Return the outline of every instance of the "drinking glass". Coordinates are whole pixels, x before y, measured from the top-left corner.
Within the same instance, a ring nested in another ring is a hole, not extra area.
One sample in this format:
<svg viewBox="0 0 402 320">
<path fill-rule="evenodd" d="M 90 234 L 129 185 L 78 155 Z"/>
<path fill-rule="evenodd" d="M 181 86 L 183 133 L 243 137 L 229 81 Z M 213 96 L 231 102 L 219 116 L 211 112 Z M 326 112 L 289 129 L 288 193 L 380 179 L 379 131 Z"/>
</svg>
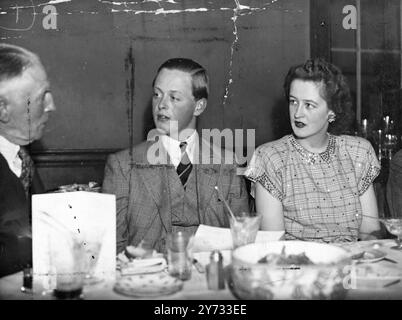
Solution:
<svg viewBox="0 0 402 320">
<path fill-rule="evenodd" d="M 250 243 L 254 243 L 256 238 L 260 223 L 261 219 L 261 214 L 254 212 L 241 212 L 240 215 L 235 216 L 235 220 L 230 216 L 230 227 L 233 243 L 233 249 Z"/>
<path fill-rule="evenodd" d="M 84 239 L 83 246 L 85 254 L 84 255 L 84 266 L 85 274 L 84 281 L 85 285 L 90 285 L 98 283 L 104 280 L 98 273 L 97 275 L 96 269 L 98 264 L 99 258 L 101 252 L 105 230 L 103 229 L 96 228 L 89 230 L 85 230 L 84 235 Z"/>
<path fill-rule="evenodd" d="M 402 251 L 402 213 L 392 209 L 385 206 L 386 199 L 385 195 L 385 191 L 383 189 L 383 193 L 381 198 L 378 197 L 378 193 L 376 191 L 377 200 L 379 205 L 379 221 L 384 225 L 388 232 L 398 237 L 396 240 L 397 245 L 390 248 Z M 382 200 L 382 202 L 378 201 L 378 200 Z"/>
<path fill-rule="evenodd" d="M 380 218 L 380 220 L 385 226 L 388 231 L 392 234 L 397 236 L 397 245 L 390 248 L 397 250 L 402 250 L 402 218 Z"/>
<path fill-rule="evenodd" d="M 174 277 L 178 278 L 182 280 L 188 280 L 191 278 L 192 262 L 191 245 L 193 237 L 191 234 L 181 231 L 169 233 L 167 239 L 167 248 L 168 266 L 169 274 Z"/>
<path fill-rule="evenodd" d="M 45 248 L 42 259 L 44 259 L 44 266 L 39 266 L 40 271 L 35 282 L 37 287 L 33 290 L 40 290 L 43 297 L 47 297 L 59 299 L 79 299 L 83 298 L 83 280 L 84 276 L 83 267 L 84 255 L 82 235 L 71 231 L 69 227 L 59 220 L 57 216 L 52 215 L 44 211 L 40 211 L 38 223 L 47 230 L 43 243 L 41 243 Z"/>
<path fill-rule="evenodd" d="M 59 236 L 56 242 L 51 243 L 50 247 L 51 261 L 51 269 L 55 277 L 55 287 L 53 291 L 54 296 L 58 299 L 81 299 L 83 290 L 83 266 L 84 252 L 81 239 L 79 238 L 71 237 L 71 238 Z"/>
</svg>

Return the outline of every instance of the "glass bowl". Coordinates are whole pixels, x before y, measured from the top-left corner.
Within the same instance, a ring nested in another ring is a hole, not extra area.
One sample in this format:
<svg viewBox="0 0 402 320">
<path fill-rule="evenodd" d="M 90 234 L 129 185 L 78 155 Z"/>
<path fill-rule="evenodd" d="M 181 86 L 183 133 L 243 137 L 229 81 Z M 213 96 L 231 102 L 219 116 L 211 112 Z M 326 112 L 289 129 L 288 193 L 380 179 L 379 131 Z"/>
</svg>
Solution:
<svg viewBox="0 0 402 320">
<path fill-rule="evenodd" d="M 257 243 L 246 245 L 232 251 L 232 260 L 229 270 L 228 282 L 230 290 L 237 298 L 258 300 L 273 299 L 343 299 L 346 293 L 350 279 L 350 275 L 352 262 L 348 251 L 339 247 L 327 244 L 299 241 L 274 241 L 276 242 Z M 282 253 L 286 254 L 280 256 L 290 258 L 274 263 L 270 263 L 265 260 L 269 257 L 278 256 Z M 311 264 L 306 264 L 306 258 Z"/>
</svg>

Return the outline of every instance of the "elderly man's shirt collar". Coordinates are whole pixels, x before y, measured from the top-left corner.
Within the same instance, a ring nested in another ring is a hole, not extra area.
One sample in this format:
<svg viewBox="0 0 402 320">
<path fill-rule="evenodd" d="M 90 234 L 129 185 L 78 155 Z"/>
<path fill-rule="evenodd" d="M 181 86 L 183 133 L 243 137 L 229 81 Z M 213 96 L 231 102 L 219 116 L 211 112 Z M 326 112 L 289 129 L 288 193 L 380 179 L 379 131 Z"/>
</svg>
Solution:
<svg viewBox="0 0 402 320">
<path fill-rule="evenodd" d="M 8 164 L 10 169 L 17 177 L 21 177 L 22 165 L 22 160 L 19 158 L 18 153 L 20 149 L 20 146 L 13 143 L 8 140 L 2 136 L 0 134 L 0 152 L 6 160 Z"/>
</svg>

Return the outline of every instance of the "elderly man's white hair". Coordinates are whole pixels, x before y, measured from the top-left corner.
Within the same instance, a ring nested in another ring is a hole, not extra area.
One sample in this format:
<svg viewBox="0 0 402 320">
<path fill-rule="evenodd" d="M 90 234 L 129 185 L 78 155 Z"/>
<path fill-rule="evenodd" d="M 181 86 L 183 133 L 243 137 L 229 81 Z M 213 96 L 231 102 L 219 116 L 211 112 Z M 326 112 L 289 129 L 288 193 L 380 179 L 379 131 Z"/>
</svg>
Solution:
<svg viewBox="0 0 402 320">
<path fill-rule="evenodd" d="M 7 79 L 13 78 L 19 76 L 29 67 L 36 64 L 42 65 L 40 60 L 38 56 L 34 53 L 22 47 L 5 43 L 0 43 L 0 82 Z"/>
</svg>

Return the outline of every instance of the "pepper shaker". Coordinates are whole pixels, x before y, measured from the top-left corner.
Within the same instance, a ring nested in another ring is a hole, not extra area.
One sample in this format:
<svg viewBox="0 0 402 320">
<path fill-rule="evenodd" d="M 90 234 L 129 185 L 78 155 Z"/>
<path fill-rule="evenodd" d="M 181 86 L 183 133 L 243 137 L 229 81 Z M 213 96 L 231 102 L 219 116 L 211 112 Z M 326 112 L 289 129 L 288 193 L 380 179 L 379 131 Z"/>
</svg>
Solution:
<svg viewBox="0 0 402 320">
<path fill-rule="evenodd" d="M 31 265 L 27 264 L 29 265 L 25 265 L 23 269 L 23 283 L 21 289 L 22 292 L 27 293 L 32 293 L 33 279 L 32 269 Z"/>
<path fill-rule="evenodd" d="M 221 252 L 218 250 L 213 250 L 210 256 L 210 262 L 207 266 L 207 279 L 208 289 L 213 290 L 221 290 L 225 288 L 224 274 L 223 265 L 223 260 Z"/>
</svg>

